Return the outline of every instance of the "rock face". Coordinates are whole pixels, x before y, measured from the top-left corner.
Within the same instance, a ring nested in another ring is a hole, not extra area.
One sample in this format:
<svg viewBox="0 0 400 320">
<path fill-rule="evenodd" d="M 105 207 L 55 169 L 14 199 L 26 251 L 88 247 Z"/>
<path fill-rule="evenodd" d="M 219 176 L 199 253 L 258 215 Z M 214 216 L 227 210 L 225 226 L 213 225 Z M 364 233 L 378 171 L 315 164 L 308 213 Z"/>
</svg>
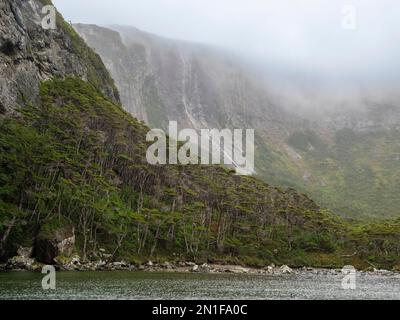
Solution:
<svg viewBox="0 0 400 320">
<path fill-rule="evenodd" d="M 201 45 L 165 39 L 130 27 L 115 27 L 111 30 L 93 25 L 75 24 L 74 28 L 101 57 L 115 80 L 125 109 L 153 127 L 165 128 L 168 120 L 176 120 L 183 128 L 224 128 L 235 125 L 243 128 L 268 127 L 271 131 L 277 128 L 284 112 L 270 103 L 267 95 L 241 68 L 234 58 L 230 59 L 216 49 Z M 282 132 L 276 129 L 275 133 Z"/>
<path fill-rule="evenodd" d="M 59 256 L 68 257 L 72 255 L 74 249 L 75 243 L 75 234 L 74 227 L 66 226 L 61 228 L 56 229 L 50 236 L 49 234 L 43 235 L 41 232 L 36 240 L 34 252 L 36 257 L 38 261 L 48 264 L 53 264 L 55 263 L 54 259 Z"/>
<path fill-rule="evenodd" d="M 41 23 L 45 15 L 42 11 L 43 3 L 38 0 L 0 0 L 0 113 L 9 112 L 22 105 L 39 102 L 39 83 L 43 81 L 56 76 L 60 77 L 75 76 L 96 84 L 105 95 L 115 101 L 119 101 L 118 94 L 110 77 L 99 57 L 87 49 L 84 43 L 69 25 L 65 23 L 61 16 L 57 16 L 57 28 L 53 30 L 46 30 L 42 28 Z"/>
<path fill-rule="evenodd" d="M 206 128 L 217 128 L 237 124 L 255 128 L 278 140 L 299 129 L 307 129 L 311 125 L 321 134 L 327 134 L 327 129 L 333 132 L 344 129 L 350 129 L 360 132 L 375 131 L 400 128 L 400 109 L 397 105 L 398 95 L 391 95 L 384 100 L 365 95 L 366 102 L 362 104 L 355 100 L 348 99 L 338 102 L 336 97 L 313 101 L 299 95 L 297 99 L 289 98 L 290 90 L 284 86 L 277 88 L 282 95 L 281 99 L 276 99 L 276 89 L 273 83 L 267 81 L 251 67 L 229 53 L 209 46 L 163 38 L 131 27 L 123 26 L 113 26 L 109 29 L 94 25 L 74 24 L 74 28 L 101 57 L 115 80 L 121 96 L 122 103 L 127 110 L 151 126 L 162 127 L 168 119 L 178 121 L 185 127 Z M 307 104 L 308 112 L 298 106 L 288 110 L 287 105 L 293 104 L 293 100 L 295 105 Z M 321 101 L 322 106 L 317 110 L 310 106 Z M 316 87 L 315 92 L 317 98 L 322 90 Z M 331 109 L 326 106 L 335 105 Z"/>
</svg>

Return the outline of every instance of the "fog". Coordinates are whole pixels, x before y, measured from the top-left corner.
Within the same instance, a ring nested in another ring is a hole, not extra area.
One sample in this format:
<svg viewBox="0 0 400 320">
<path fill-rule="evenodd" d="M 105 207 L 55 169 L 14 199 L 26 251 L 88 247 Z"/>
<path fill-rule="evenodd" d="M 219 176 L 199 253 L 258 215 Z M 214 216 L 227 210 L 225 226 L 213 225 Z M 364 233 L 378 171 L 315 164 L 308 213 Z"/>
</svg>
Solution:
<svg viewBox="0 0 400 320">
<path fill-rule="evenodd" d="M 115 24 L 131 26 L 166 37 L 208 44 L 223 47 L 263 66 L 262 70 L 270 79 L 280 85 L 274 89 L 280 90 L 285 87 L 286 93 L 296 98 L 300 89 L 303 95 L 318 85 L 321 95 L 336 95 L 339 99 L 357 95 L 362 91 L 381 97 L 386 95 L 386 89 L 392 93 L 398 91 L 400 78 L 400 1 L 394 0 L 234 0 L 54 0 L 55 5 L 68 21 L 86 23 L 92 23 L 106 26 Z M 293 89 L 293 94 L 288 93 Z"/>
</svg>

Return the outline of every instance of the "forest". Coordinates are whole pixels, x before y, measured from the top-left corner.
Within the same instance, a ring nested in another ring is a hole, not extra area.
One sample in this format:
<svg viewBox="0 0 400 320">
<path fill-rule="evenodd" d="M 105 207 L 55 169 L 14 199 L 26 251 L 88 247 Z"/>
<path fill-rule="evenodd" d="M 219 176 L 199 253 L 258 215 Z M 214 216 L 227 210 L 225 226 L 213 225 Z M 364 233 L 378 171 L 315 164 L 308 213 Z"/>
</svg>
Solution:
<svg viewBox="0 0 400 320">
<path fill-rule="evenodd" d="M 146 151 L 149 145 L 145 138 L 150 129 L 123 110 L 121 106 L 109 100 L 92 85 L 77 78 L 71 77 L 43 82 L 40 89 L 41 105 L 28 105 L 11 116 L 0 119 L 0 252 L 2 260 L 12 257 L 20 246 L 36 246 L 41 240 L 50 239 L 56 234 L 74 232 L 77 239 L 74 251 L 84 262 L 94 258 L 100 248 L 106 248 L 114 260 L 123 259 L 132 263 L 138 263 L 151 259 L 155 261 L 188 261 L 234 263 L 253 266 L 264 266 L 269 263 L 285 263 L 295 267 L 305 266 L 340 267 L 348 263 L 364 269 L 372 266 L 396 269 L 400 267 L 400 221 L 361 222 L 345 220 L 320 207 L 305 194 L 299 194 L 295 190 L 273 187 L 253 177 L 237 176 L 234 171 L 217 165 L 149 165 L 146 160 Z"/>
</svg>

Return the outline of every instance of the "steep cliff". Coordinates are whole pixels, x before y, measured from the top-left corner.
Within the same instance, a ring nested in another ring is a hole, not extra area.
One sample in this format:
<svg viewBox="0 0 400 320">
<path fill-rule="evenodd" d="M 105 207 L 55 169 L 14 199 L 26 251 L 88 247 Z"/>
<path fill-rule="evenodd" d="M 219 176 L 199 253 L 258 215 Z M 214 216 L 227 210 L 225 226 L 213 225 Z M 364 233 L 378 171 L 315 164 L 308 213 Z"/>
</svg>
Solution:
<svg viewBox="0 0 400 320">
<path fill-rule="evenodd" d="M 223 128 L 227 126 L 240 127 L 268 127 L 268 133 L 282 136 L 282 124 L 288 125 L 293 117 L 271 103 L 267 95 L 259 84 L 241 69 L 234 57 L 227 57 L 216 48 L 211 48 L 203 45 L 165 39 L 130 27 L 113 27 L 116 31 L 92 25 L 77 24 L 73 26 L 87 42 L 92 47 L 101 55 L 106 65 L 115 79 L 121 95 L 124 107 L 130 112 L 154 127 L 164 127 L 167 120 L 178 120 L 182 125 L 197 128 Z"/>
<path fill-rule="evenodd" d="M 42 12 L 43 6 L 52 2 L 35 0 L 1 0 L 0 7 L 0 112 L 6 112 L 14 110 L 18 106 L 39 102 L 39 85 L 41 81 L 56 77 L 77 76 L 95 85 L 108 97 L 115 102 L 119 102 L 118 93 L 111 78 L 98 55 L 88 48 L 84 42 L 64 19 L 58 14 L 56 18 L 57 25 L 55 29 L 45 30 L 42 26 L 42 21 L 47 14 Z"/>
</svg>

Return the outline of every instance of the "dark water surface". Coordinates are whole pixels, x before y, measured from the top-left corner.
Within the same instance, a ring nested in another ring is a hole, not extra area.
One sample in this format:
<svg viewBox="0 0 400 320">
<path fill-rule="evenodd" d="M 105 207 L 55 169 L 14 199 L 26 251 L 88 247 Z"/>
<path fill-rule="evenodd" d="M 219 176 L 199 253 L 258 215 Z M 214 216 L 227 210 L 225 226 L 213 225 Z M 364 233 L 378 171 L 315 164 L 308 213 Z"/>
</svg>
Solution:
<svg viewBox="0 0 400 320">
<path fill-rule="evenodd" d="M 43 275 L 39 273 L 18 272 L 0 273 L 0 299 L 400 299 L 400 275 L 388 276 L 365 274 L 357 274 L 357 290 L 342 290 L 342 275 L 317 275 L 309 273 L 280 276 L 255 275 L 213 274 L 171 273 L 119 272 L 58 272 L 56 276 L 56 290 L 46 291 L 42 289 L 41 282 Z"/>
</svg>

